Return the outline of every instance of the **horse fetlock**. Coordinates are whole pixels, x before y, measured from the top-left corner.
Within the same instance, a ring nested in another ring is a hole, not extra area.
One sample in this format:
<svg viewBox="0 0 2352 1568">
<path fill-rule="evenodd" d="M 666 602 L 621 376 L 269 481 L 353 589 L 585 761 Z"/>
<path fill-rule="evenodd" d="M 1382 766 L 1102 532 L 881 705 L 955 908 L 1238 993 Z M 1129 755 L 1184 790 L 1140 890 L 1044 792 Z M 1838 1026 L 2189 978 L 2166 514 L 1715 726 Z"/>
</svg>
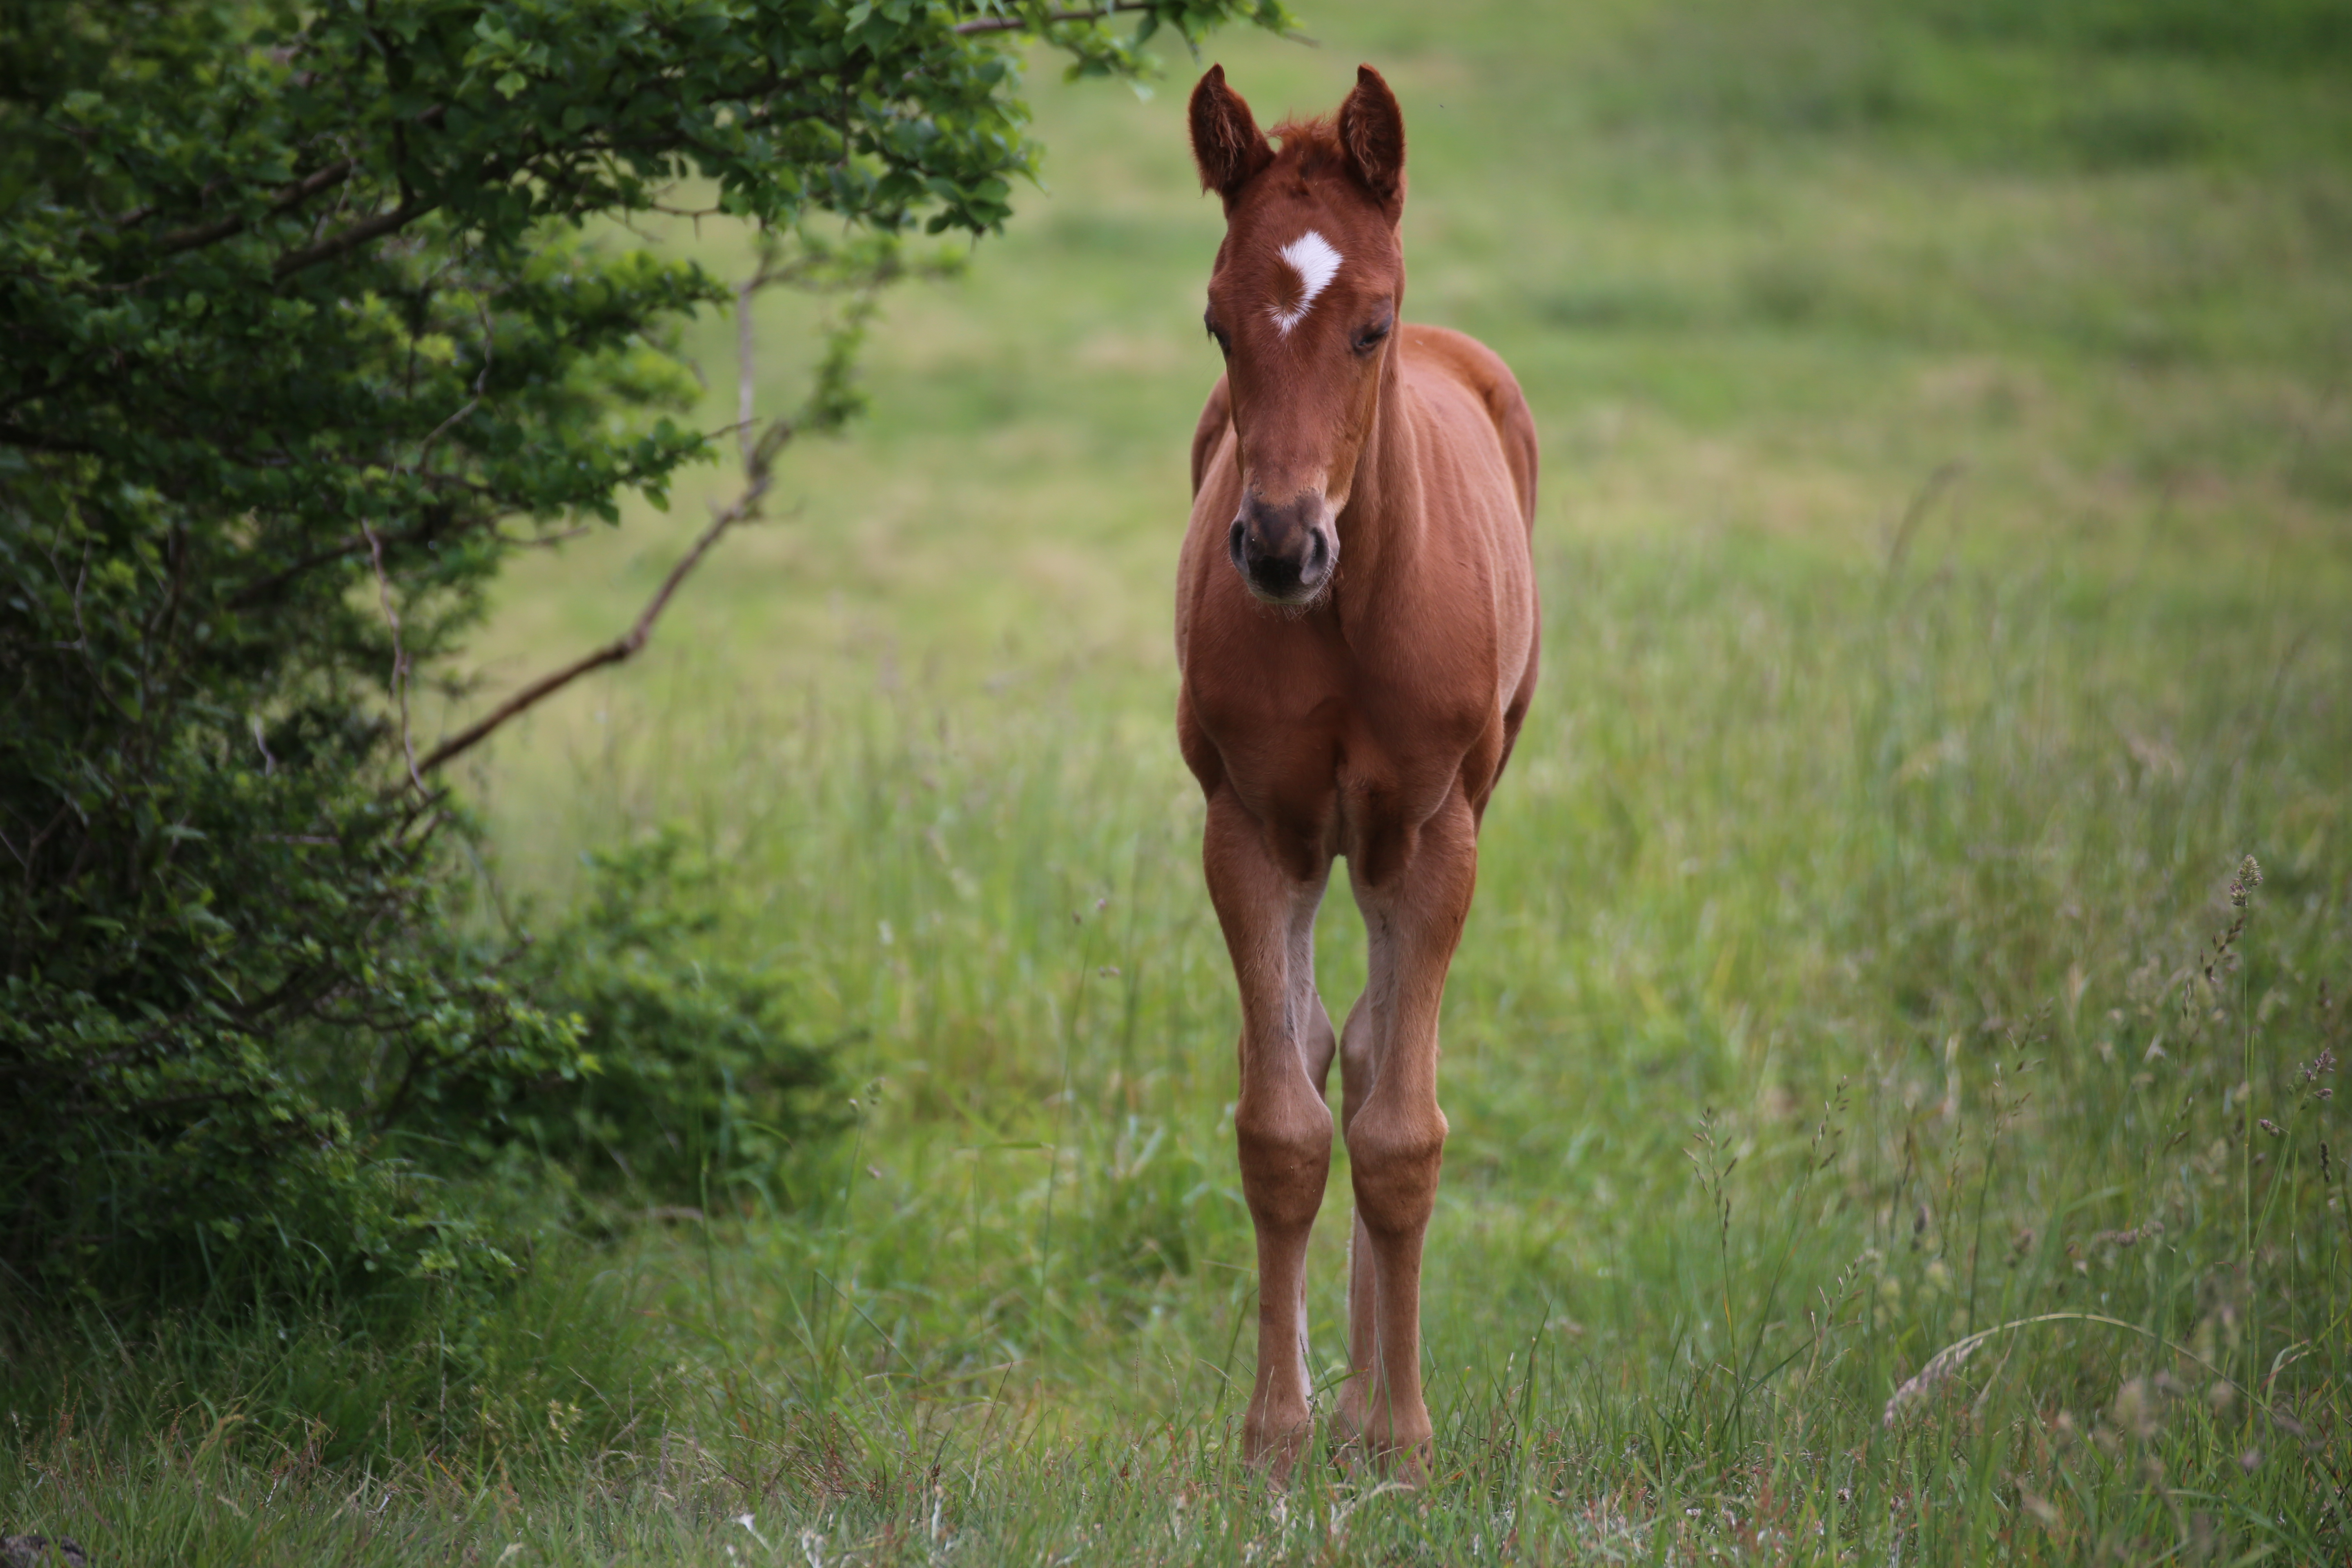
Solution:
<svg viewBox="0 0 2352 1568">
<path fill-rule="evenodd" d="M 1390 1479 L 1412 1487 L 1424 1483 L 1433 1455 L 1433 1425 L 1424 1405 L 1416 1400 L 1407 1408 L 1382 1398 L 1367 1376 L 1350 1384 L 1329 1425 L 1333 1457 L 1342 1469 L 1352 1474 L 1364 1460 Z"/>
<path fill-rule="evenodd" d="M 1295 1402 L 1268 1402 L 1265 1409 L 1253 1409 L 1244 1419 L 1244 1458 L 1249 1464 L 1266 1468 L 1276 1482 L 1287 1483 L 1298 1458 L 1313 1434 L 1312 1414 L 1303 1398 Z"/>
</svg>

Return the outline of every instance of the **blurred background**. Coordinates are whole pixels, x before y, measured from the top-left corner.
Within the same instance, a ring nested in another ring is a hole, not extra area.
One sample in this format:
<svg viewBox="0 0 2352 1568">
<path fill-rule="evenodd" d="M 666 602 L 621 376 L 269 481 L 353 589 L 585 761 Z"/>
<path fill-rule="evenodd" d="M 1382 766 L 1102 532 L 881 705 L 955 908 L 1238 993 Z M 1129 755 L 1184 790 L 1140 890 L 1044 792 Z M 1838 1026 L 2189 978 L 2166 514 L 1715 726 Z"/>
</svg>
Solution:
<svg viewBox="0 0 2352 1568">
<path fill-rule="evenodd" d="M 1311 43 L 1228 33 L 1146 95 L 1039 68 L 1031 89 L 1045 174 L 959 278 L 893 289 L 866 344 L 867 417 L 787 452 L 766 521 L 726 537 L 632 664 L 578 683 L 466 758 L 501 899 L 547 920 L 615 887 L 593 857 L 658 844 L 619 893 L 686 912 L 698 953 L 779 989 L 793 1036 L 837 1072 L 837 1126 L 759 1176 L 609 1212 L 593 1250 L 550 1251 L 478 1390 L 501 1454 L 653 1417 L 693 1441 L 646 1483 L 904 1556 L 956 1531 L 1010 1561 L 1097 1546 L 1141 1559 L 1339 1551 L 1346 1533 L 1221 1492 L 1250 1374 L 1255 1259 L 1232 1157 L 1234 988 L 1197 867 L 1201 800 L 1172 744 L 1171 567 L 1188 511 L 1187 437 L 1219 363 L 1199 317 L 1222 215 L 1198 190 L 1181 108 L 1197 70 L 1219 59 L 1262 122 L 1336 107 L 1360 60 L 1386 73 L 1408 121 L 1407 317 L 1475 333 L 1515 367 L 1540 430 L 1544 683 L 1485 826 L 1478 898 L 1446 998 L 1441 1093 L 1452 1127 L 1425 1299 L 1442 1500 L 1363 1513 L 1354 1548 L 1430 1561 L 1622 1553 L 1784 1557 L 1907 1542 L 1930 1558 L 2341 1552 L 2351 1244 L 2331 1073 L 2352 942 L 2352 10 L 2331 0 L 1595 0 L 1580 5 L 1338 0 L 1305 13 Z M 476 702 L 421 715 L 425 734 L 625 628 L 740 475 L 719 466 L 498 579 Z M 762 295 L 753 326 L 762 413 L 804 395 L 824 300 Z M 1342 1376 L 1344 1151 L 1314 1246 L 1314 1373 Z M 746 276 L 751 237 L 721 219 L 609 234 Z M 690 330 L 710 429 L 736 419 L 737 323 L 708 312 Z M 287 1373 L 344 1431 L 404 1443 L 325 1353 Z M 1360 922 L 1339 893 L 1320 920 L 1320 987 L 1338 1015 L 1363 981 Z"/>
<path fill-rule="evenodd" d="M 1186 436 L 1218 365 L 1198 315 L 1222 216 L 1197 188 L 1181 110 L 1195 69 L 1217 58 L 1262 121 L 1335 106 L 1362 59 L 1386 72 L 1408 114 L 1407 315 L 1479 335 L 1517 369 L 1541 431 L 1545 681 L 1484 834 L 1480 893 L 1447 997 L 1442 1093 L 1454 1129 L 1431 1256 L 1430 1354 L 1462 1404 L 1534 1340 L 1622 1395 L 1842 1316 L 1879 1331 L 1846 1392 L 1862 1409 L 1960 1335 L 2032 1309 L 2078 1305 L 2112 1238 L 2201 1190 L 2149 1152 L 2200 1150 L 2321 1046 L 2317 983 L 2346 980 L 2352 740 L 2352 13 L 2302 3 L 1362 4 L 1311 13 L 1312 45 L 1229 34 L 1146 98 L 1099 84 L 1033 83 L 1046 176 L 960 280 L 894 293 L 866 359 L 873 414 L 842 440 L 791 452 L 772 521 L 725 541 L 633 667 L 574 688 L 483 752 L 501 877 L 560 900 L 592 847 L 667 828 L 694 848 L 726 952 L 788 978 L 808 1038 L 835 1041 L 863 1089 L 856 1153 L 811 1178 L 798 1219 L 745 1232 L 736 1304 L 785 1345 L 826 1310 L 850 1361 L 952 1405 L 970 1374 L 1050 1430 L 1238 1406 L 1253 1259 L 1230 1157 L 1234 993 L 1196 865 L 1201 804 L 1171 743 L 1171 568 L 1187 512 Z M 481 656 L 491 689 L 622 627 L 703 521 L 694 479 L 665 517 L 647 510 L 508 574 Z M 2252 975 L 2213 982 L 2273 1031 L 2250 1048 L 2185 998 L 2244 854 L 2263 868 Z M 2241 1236 L 2145 1287 L 2188 1336 L 2248 1284 Z M 805 301 L 776 300 L 757 319 L 761 405 L 782 407 L 807 382 Z M 2112 1400 L 2130 1335 L 2045 1343 L 2061 1400 Z M 1317 1367 L 1339 1367 L 1345 1159 L 1317 1241 Z M 1339 1011 L 1363 973 L 1356 913 L 1335 895 L 1321 920 L 1321 988 Z M 733 418 L 734 323 L 696 328 L 712 426 Z M 746 237 L 713 221 L 654 232 L 730 277 L 750 268 Z M 840 1268 L 794 1309 L 776 1287 L 806 1253 Z M 1690 1161 L 1739 1169 L 1711 1198 Z"/>
</svg>

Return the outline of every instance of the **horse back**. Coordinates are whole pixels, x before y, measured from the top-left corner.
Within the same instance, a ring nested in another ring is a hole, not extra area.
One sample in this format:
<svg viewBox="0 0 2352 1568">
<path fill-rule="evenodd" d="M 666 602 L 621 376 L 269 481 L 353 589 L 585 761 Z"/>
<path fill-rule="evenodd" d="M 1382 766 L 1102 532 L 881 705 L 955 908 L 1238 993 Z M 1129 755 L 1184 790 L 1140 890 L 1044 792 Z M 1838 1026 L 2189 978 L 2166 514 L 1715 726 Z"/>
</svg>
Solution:
<svg viewBox="0 0 2352 1568">
<path fill-rule="evenodd" d="M 1500 356 L 1475 338 L 1447 328 L 1409 323 L 1402 327 L 1402 348 L 1418 368 L 1436 371 L 1466 389 L 1481 404 L 1493 426 L 1512 479 L 1523 523 L 1532 531 L 1537 499 L 1538 456 L 1535 425 L 1517 379 Z M 1194 466 L 1196 492 L 1204 455 L 1202 434 L 1196 431 Z M 1221 421 L 1226 416 L 1222 380 L 1210 403 Z M 1202 431 L 1207 431 L 1208 411 L 1204 411 Z"/>
<path fill-rule="evenodd" d="M 1402 343 L 1407 367 L 1425 390 L 1421 406 L 1457 442 L 1493 439 L 1517 504 L 1522 532 L 1517 541 L 1494 540 L 1505 552 L 1497 565 L 1509 586 L 1489 603 L 1497 616 L 1494 698 L 1500 702 L 1498 746 L 1463 774 L 1478 816 L 1507 764 L 1535 689 L 1539 663 L 1540 621 L 1530 556 L 1539 458 L 1534 423 L 1516 378 L 1499 355 L 1470 336 L 1438 327 L 1407 327 Z M 1494 527 L 1508 528 L 1508 521 L 1488 510 Z"/>
</svg>

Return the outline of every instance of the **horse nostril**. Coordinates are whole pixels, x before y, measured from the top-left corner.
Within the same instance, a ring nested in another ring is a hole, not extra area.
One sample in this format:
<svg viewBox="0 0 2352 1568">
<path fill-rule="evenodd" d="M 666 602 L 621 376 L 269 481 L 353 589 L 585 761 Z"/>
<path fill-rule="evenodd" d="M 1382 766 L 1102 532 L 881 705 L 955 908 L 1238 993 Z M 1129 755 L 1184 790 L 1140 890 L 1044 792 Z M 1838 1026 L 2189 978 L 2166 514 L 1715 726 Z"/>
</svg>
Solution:
<svg viewBox="0 0 2352 1568">
<path fill-rule="evenodd" d="M 1319 531 L 1310 530 L 1306 542 L 1304 566 L 1304 574 L 1309 577 L 1318 576 L 1325 569 L 1330 557 L 1328 545 Z"/>
<path fill-rule="evenodd" d="M 1246 523 L 1238 516 L 1231 525 L 1228 535 L 1228 555 L 1236 568 L 1245 568 Z"/>
</svg>

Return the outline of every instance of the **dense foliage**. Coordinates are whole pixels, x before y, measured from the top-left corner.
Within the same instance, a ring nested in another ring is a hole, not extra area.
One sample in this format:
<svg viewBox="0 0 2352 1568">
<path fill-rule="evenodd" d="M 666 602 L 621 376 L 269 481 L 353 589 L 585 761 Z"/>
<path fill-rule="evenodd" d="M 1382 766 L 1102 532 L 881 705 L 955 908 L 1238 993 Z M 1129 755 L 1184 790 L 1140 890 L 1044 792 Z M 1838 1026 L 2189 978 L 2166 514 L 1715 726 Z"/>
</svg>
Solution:
<svg viewBox="0 0 2352 1568">
<path fill-rule="evenodd" d="M 787 1201 L 795 1146 L 843 1121 L 830 1057 L 797 1034 L 790 992 L 770 972 L 711 952 L 705 940 L 718 923 L 712 863 L 673 830 L 619 851 L 592 854 L 586 895 L 521 961 L 532 992 L 558 998 L 577 1024 L 593 1068 L 536 1089 L 509 1104 L 475 1103 L 457 1108 L 467 1132 L 488 1146 L 518 1145 L 553 1158 L 585 1188 L 678 1207 L 699 1206 L 715 1192 L 751 1187 L 772 1202 Z"/>
<path fill-rule="evenodd" d="M 446 1219 L 386 1150 L 452 1105 L 489 1115 L 597 1072 L 598 1007 L 640 1008 L 628 982 L 562 991 L 508 942 L 461 937 L 449 845 L 465 822 L 410 729 L 415 673 L 450 654 L 509 553 L 710 455 L 714 438 L 676 421 L 693 383 L 671 336 L 682 314 L 729 298 L 708 272 L 587 236 L 587 219 L 664 205 L 685 181 L 792 247 L 840 223 L 866 234 L 866 280 L 888 275 L 890 237 L 916 228 L 987 232 L 1007 218 L 1010 182 L 1034 166 L 1011 42 L 1042 34 L 1085 73 L 1135 74 L 1141 38 L 1166 26 L 1190 38 L 1228 16 L 1285 25 L 1273 0 L 1150 0 L 1132 39 L 1043 5 L 964 0 L 390 0 L 319 6 L 278 0 L 156 0 L 100 7 L 7 0 L 0 7 L 0 1264 L 43 1283 L 217 1279 L 230 1255 L 303 1258 L 322 1273 L 462 1263 Z M 765 1030 L 767 1000 L 740 993 L 718 1004 Z M 635 937 L 578 958 L 644 956 Z"/>
</svg>

